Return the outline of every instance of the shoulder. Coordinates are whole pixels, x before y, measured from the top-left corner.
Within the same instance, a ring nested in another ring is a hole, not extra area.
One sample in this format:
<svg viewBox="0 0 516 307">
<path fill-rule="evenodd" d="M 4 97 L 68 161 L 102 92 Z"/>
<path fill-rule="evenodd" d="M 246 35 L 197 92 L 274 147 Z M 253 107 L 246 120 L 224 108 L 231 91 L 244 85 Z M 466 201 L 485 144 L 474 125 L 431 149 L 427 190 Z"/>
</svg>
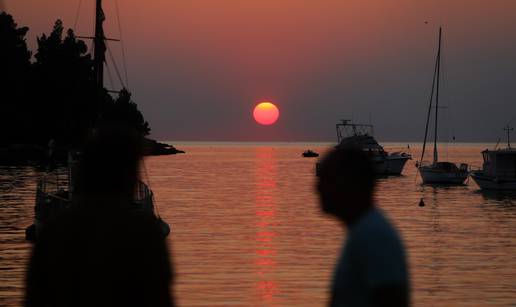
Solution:
<svg viewBox="0 0 516 307">
<path fill-rule="evenodd" d="M 398 232 L 379 209 L 374 209 L 374 212 L 370 212 L 357 224 L 357 228 L 353 229 L 352 232 L 350 245 L 358 262 L 362 264 L 368 281 L 373 285 L 400 283 L 406 283 L 408 277 L 405 250 L 401 239 Z"/>
<path fill-rule="evenodd" d="M 351 229 L 347 247 L 356 260 L 365 265 L 372 265 L 374 266 L 379 264 L 387 266 L 405 266 L 405 248 L 398 232 L 396 229 L 379 209 L 372 209 Z"/>
<path fill-rule="evenodd" d="M 401 242 L 398 232 L 380 209 L 374 208 L 366 213 L 350 230 L 350 238 L 354 241 L 362 241 L 362 240 L 370 242 L 374 241 L 378 241 L 378 243 L 385 242 Z"/>
</svg>

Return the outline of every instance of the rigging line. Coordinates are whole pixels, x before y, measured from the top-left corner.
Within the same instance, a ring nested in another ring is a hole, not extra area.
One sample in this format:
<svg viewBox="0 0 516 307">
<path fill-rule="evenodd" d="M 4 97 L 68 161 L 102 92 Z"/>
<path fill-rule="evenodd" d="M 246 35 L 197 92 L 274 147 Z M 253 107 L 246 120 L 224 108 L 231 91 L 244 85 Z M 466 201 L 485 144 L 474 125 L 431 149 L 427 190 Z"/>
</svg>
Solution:
<svg viewBox="0 0 516 307">
<path fill-rule="evenodd" d="M 122 54 L 123 66 L 125 77 L 125 82 L 128 87 L 128 74 L 127 63 L 125 53 L 125 49 L 123 37 L 122 33 L 121 20 L 119 11 L 118 0 L 115 0 L 114 2 L 116 10 L 118 29 L 120 37 L 120 41 Z"/>
<path fill-rule="evenodd" d="M 443 112 L 445 116 L 444 125 L 446 136 L 446 142 L 449 143 L 454 147 L 455 139 L 455 120 L 453 104 L 456 95 L 452 95 L 453 91 L 449 89 L 452 88 L 450 80 L 451 80 L 448 76 L 450 71 L 447 64 L 448 62 L 445 49 L 441 51 L 442 76 L 441 81 L 442 85 L 441 86 L 442 90 L 446 95 L 446 104 L 443 108 Z M 451 138 L 449 137 L 451 132 Z M 450 147 L 450 144 L 446 145 Z M 447 153 L 448 156 L 448 150 Z"/>
<path fill-rule="evenodd" d="M 76 13 L 73 27 L 74 31 L 76 31 L 78 20 L 79 20 L 80 12 L 82 4 L 82 0 L 79 0 L 77 9 Z"/>
<path fill-rule="evenodd" d="M 90 46 L 89 45 L 90 54 L 91 52 L 94 56 L 94 45 L 95 47 L 94 39 L 91 39 Z M 91 33 L 93 33 L 92 37 L 93 36 L 95 35 L 95 22 L 92 22 L 91 27 L 92 25 L 92 29 Z M 96 8 L 97 7 L 93 6 L 93 12 L 92 16 L 96 16 Z"/>
<path fill-rule="evenodd" d="M 106 48 L 108 52 L 109 58 L 110 56 L 111 62 L 112 62 L 117 76 L 122 87 L 125 88 L 125 86 L 119 70 L 117 66 L 114 58 L 110 48 L 109 47 L 109 46 L 106 42 Z"/>
</svg>

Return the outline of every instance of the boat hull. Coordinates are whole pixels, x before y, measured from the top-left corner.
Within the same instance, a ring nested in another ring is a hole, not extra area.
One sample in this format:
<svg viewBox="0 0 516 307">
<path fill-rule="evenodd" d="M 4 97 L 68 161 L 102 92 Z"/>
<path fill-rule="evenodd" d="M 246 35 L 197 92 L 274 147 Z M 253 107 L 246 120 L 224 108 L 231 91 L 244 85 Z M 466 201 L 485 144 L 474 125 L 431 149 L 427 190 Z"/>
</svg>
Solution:
<svg viewBox="0 0 516 307">
<path fill-rule="evenodd" d="M 496 178 L 483 175 L 481 172 L 475 172 L 470 175 L 473 179 L 482 190 L 497 190 L 512 191 L 516 191 L 516 180 L 499 180 Z"/>
<path fill-rule="evenodd" d="M 458 185 L 463 185 L 468 176 L 468 172 L 458 172 L 452 171 L 450 172 L 438 170 L 435 170 L 429 167 L 420 167 L 419 172 L 424 184 L 439 184 Z"/>
<path fill-rule="evenodd" d="M 410 158 L 410 156 L 397 156 L 393 157 L 388 155 L 387 157 L 375 158 L 373 160 L 375 171 L 378 175 L 400 175 L 406 163 Z"/>
</svg>

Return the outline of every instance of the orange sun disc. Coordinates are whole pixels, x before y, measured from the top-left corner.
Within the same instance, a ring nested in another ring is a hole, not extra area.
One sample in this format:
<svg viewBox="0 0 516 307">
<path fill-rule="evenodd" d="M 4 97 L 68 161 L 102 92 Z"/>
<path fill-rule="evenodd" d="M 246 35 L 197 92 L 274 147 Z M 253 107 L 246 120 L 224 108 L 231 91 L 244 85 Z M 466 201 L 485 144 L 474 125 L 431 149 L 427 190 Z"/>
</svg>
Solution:
<svg viewBox="0 0 516 307">
<path fill-rule="evenodd" d="M 275 123 L 278 119 L 279 117 L 279 109 L 273 103 L 269 102 L 261 102 L 255 107 L 253 112 L 253 116 L 256 122 L 262 125 L 271 125 Z"/>
</svg>

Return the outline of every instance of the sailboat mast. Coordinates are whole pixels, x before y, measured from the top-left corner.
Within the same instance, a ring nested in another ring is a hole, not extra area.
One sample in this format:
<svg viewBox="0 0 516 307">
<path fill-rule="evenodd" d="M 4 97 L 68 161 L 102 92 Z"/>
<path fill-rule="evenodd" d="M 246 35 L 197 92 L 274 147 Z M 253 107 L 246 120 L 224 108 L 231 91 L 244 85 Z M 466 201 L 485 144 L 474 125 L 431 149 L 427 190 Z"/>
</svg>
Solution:
<svg viewBox="0 0 516 307">
<path fill-rule="evenodd" d="M 434 136 L 434 146 L 433 159 L 433 163 L 436 163 L 438 160 L 438 151 L 437 147 L 438 135 L 438 121 L 439 99 L 439 88 L 440 74 L 441 52 L 442 29 L 440 26 L 439 31 L 439 38 L 437 58 L 437 64 L 436 87 L 436 96 L 435 100 L 436 102 L 435 109 L 435 113 Z"/>
<path fill-rule="evenodd" d="M 432 104 L 434 97 L 435 85 L 436 81 L 437 71 L 439 63 L 439 53 L 440 49 L 439 49 L 436 55 L 436 59 L 435 63 L 431 90 L 428 108 L 426 121 L 424 137 L 423 146 L 420 160 L 419 165 L 421 165 L 423 161 L 426 149 L 426 147 L 428 136 L 429 124 L 432 111 Z"/>
<path fill-rule="evenodd" d="M 97 92 L 97 97 L 98 111 L 100 115 L 101 108 L 102 94 L 104 87 L 104 68 L 106 47 L 104 31 L 103 27 L 103 23 L 105 19 L 104 13 L 102 7 L 102 0 L 96 0 L 96 13 L 95 26 L 94 49 L 94 79 Z"/>
</svg>

